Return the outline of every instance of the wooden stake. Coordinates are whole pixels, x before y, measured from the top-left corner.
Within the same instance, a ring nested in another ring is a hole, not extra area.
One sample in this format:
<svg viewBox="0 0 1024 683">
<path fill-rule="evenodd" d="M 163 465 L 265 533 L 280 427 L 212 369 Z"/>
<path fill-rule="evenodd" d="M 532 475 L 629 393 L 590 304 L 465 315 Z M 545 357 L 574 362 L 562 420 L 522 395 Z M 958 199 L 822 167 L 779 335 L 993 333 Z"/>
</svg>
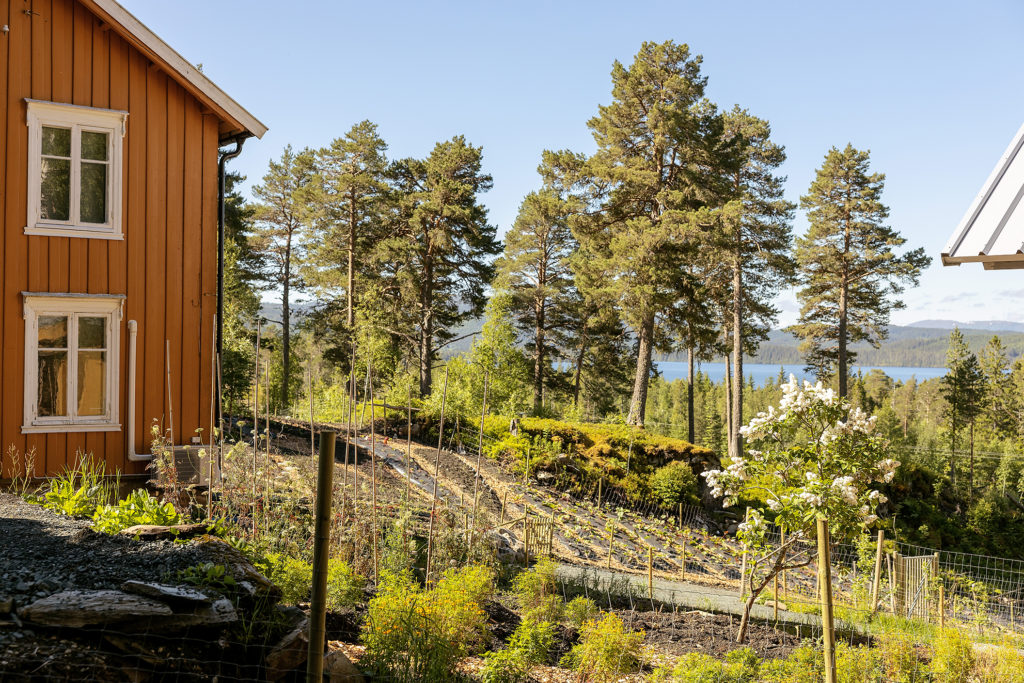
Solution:
<svg viewBox="0 0 1024 683">
<path fill-rule="evenodd" d="M 678 526 L 681 531 L 683 527 L 683 504 L 680 502 L 678 505 Z"/>
<path fill-rule="evenodd" d="M 314 542 L 313 579 L 310 612 L 309 639 L 307 662 L 307 681 L 321 681 L 323 676 L 323 658 L 326 636 L 325 622 L 327 594 L 326 587 L 330 529 L 333 467 L 336 433 L 332 431 L 325 431 L 321 435 L 316 497 L 316 512 Z"/>
<path fill-rule="evenodd" d="M 609 546 L 607 562 L 607 568 L 611 570 L 614 538 L 614 530 L 609 531 Z"/>
<path fill-rule="evenodd" d="M 783 595 L 788 598 L 788 591 L 787 570 L 784 569 L 781 573 L 782 573 L 782 585 Z M 785 531 L 780 529 L 780 545 L 785 546 Z"/>
<path fill-rule="evenodd" d="M 836 683 L 836 666 L 834 648 L 835 642 L 832 593 L 830 549 L 830 540 L 827 520 L 818 518 L 817 522 L 818 548 L 818 559 L 821 590 L 821 618 L 823 633 L 823 644 L 825 664 L 825 683 Z"/>
<path fill-rule="evenodd" d="M 871 613 L 872 615 L 877 611 L 878 597 L 882 566 L 883 549 L 884 539 L 884 530 L 879 529 L 877 537 L 876 556 L 872 586 L 871 601 Z"/>
<path fill-rule="evenodd" d="M 473 527 L 476 528 L 477 524 L 478 502 L 479 495 L 478 490 L 479 486 L 483 443 L 484 423 L 486 414 L 489 373 L 485 372 L 483 391 L 483 395 L 479 433 L 478 452 L 474 482 L 473 495 Z M 473 538 L 471 533 L 469 540 L 468 549 L 472 550 L 472 542 Z"/>
<path fill-rule="evenodd" d="M 945 595 L 943 582 L 940 580 L 938 589 L 939 595 L 938 602 L 939 620 L 940 628 L 945 628 Z M 1013 622 L 1012 601 L 1010 605 L 1011 609 L 1011 631 Z"/>
<path fill-rule="evenodd" d="M 258 448 L 259 428 L 259 405 L 258 396 L 260 376 L 261 326 L 261 321 L 257 318 L 257 332 L 255 362 L 254 385 L 254 420 L 253 429 L 252 496 L 252 513 L 253 517 L 252 522 L 254 537 L 256 533 L 256 490 Z"/>
<path fill-rule="evenodd" d="M 217 361 L 216 356 L 216 338 L 215 335 L 211 337 L 213 349 L 211 356 L 211 393 L 210 416 L 209 449 L 208 454 L 207 520 L 212 521 L 213 468 L 213 458 L 215 439 L 214 423 L 215 415 L 215 406 L 217 393 L 216 380 Z M 217 330 L 217 316 L 213 315 L 213 329 Z"/>
<path fill-rule="evenodd" d="M 501 509 L 500 517 L 499 526 L 503 525 L 504 520 L 505 516 L 506 506 L 508 494 L 508 488 L 506 487 L 503 493 Z"/>
<path fill-rule="evenodd" d="M 265 422 L 266 438 L 266 468 L 264 474 L 264 511 L 269 503 L 270 471 L 271 463 L 270 447 L 271 437 L 270 412 L 270 401 L 271 387 L 269 369 L 269 362 L 265 367 L 266 389 L 265 396 L 266 418 Z"/>
<path fill-rule="evenodd" d="M 687 573 L 686 570 L 686 562 L 687 547 L 688 537 L 684 535 L 683 540 L 682 548 L 681 565 L 681 577 L 685 582 Z"/>
<path fill-rule="evenodd" d="M 741 568 L 739 583 L 739 596 L 742 600 L 746 590 L 746 576 L 748 553 L 747 543 L 744 543 L 743 546 Z M 750 507 L 747 507 L 744 520 L 745 523 L 749 522 Z"/>
<path fill-rule="evenodd" d="M 778 620 L 779 588 L 779 576 L 777 572 L 774 577 L 773 598 L 773 618 L 776 623 Z"/>
<path fill-rule="evenodd" d="M 648 545 L 648 585 L 649 599 L 653 601 L 653 547 Z"/>
<path fill-rule="evenodd" d="M 597 507 L 600 508 L 602 503 L 603 483 L 603 477 L 599 479 L 598 490 L 597 503 Z"/>
<path fill-rule="evenodd" d="M 309 391 L 310 421 L 311 453 L 311 458 L 315 459 L 316 454 L 314 429 L 314 401 L 313 384 L 311 368 L 312 364 L 312 359 L 307 370 Z"/>
<path fill-rule="evenodd" d="M 448 379 L 449 369 L 446 367 L 441 410 L 439 436 L 437 450 L 435 456 L 435 466 L 433 484 L 431 512 L 429 521 L 427 555 L 425 573 L 426 571 L 425 583 L 429 585 L 433 545 L 433 536 L 434 518 L 436 514 L 437 494 L 437 484 L 439 473 L 439 460 L 443 439 L 444 417 Z"/>
<path fill-rule="evenodd" d="M 370 403 L 371 418 L 370 423 L 371 485 L 372 507 L 372 537 L 374 564 L 374 580 L 376 584 L 379 577 L 378 530 L 377 490 L 375 446 L 375 412 L 372 373 L 372 363 L 368 362 L 368 395 Z"/>
<path fill-rule="evenodd" d="M 217 409 L 218 413 L 218 469 L 222 474 L 223 468 L 222 460 L 224 441 L 225 436 L 224 431 L 223 403 L 223 391 L 220 353 L 216 354 L 217 372 L 216 371 L 217 390 L 217 394 L 220 399 Z"/>
<path fill-rule="evenodd" d="M 526 514 L 524 517 L 524 547 L 525 567 L 529 568 L 530 558 L 530 523 L 529 512 L 527 508 Z"/>
<path fill-rule="evenodd" d="M 165 339 L 165 355 L 166 377 L 168 405 L 169 433 L 170 444 L 173 458 L 174 436 L 173 405 L 171 378 L 170 347 L 169 339 Z"/>
<path fill-rule="evenodd" d="M 412 409 L 411 402 L 411 397 L 412 390 L 410 385 L 408 398 L 407 419 L 407 438 L 406 469 L 407 473 L 406 490 L 406 504 L 408 505 L 411 498 L 411 460 L 412 456 L 411 437 L 411 413 Z"/>
</svg>

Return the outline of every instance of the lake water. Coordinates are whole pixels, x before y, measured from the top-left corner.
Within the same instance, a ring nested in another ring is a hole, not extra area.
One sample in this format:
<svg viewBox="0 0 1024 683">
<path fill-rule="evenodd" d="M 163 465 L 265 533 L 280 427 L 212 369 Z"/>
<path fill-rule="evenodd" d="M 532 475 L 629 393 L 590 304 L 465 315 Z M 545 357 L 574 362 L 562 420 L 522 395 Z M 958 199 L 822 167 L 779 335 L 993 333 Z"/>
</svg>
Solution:
<svg viewBox="0 0 1024 683">
<path fill-rule="evenodd" d="M 781 365 L 750 363 L 744 363 L 744 374 L 746 378 L 753 378 L 755 385 L 762 386 L 770 379 L 777 379 L 781 367 L 786 378 L 792 373 L 800 380 L 814 380 L 813 375 L 805 371 L 802 365 Z M 919 382 L 945 375 L 947 369 L 939 367 L 905 367 L 890 366 L 877 368 L 894 380 L 905 382 L 915 377 Z M 687 362 L 655 361 L 655 365 L 665 380 L 686 379 L 687 373 Z M 721 382 L 725 375 L 725 363 L 701 363 L 695 365 L 695 372 L 700 371 L 709 376 L 712 381 Z M 858 370 L 866 374 L 875 367 L 856 367 L 854 373 Z"/>
</svg>

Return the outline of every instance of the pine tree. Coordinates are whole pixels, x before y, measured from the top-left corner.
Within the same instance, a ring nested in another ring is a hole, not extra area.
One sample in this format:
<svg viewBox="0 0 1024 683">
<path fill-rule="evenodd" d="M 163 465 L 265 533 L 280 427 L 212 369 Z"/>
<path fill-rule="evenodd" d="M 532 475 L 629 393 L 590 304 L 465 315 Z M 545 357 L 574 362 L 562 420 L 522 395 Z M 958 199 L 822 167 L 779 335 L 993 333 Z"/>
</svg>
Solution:
<svg viewBox="0 0 1024 683">
<path fill-rule="evenodd" d="M 364 267 L 370 263 L 368 258 L 359 259 L 364 265 L 362 273 L 357 273 L 357 254 L 365 254 L 381 237 L 390 197 L 388 178 L 387 145 L 378 133 L 376 125 L 367 120 L 354 125 L 347 133 L 316 153 L 316 174 L 309 195 L 314 208 L 314 222 L 305 242 L 307 257 L 302 270 L 303 279 L 316 295 L 320 303 L 319 318 L 323 325 L 334 333 L 329 338 L 350 338 L 355 324 L 356 280 L 359 275 L 373 276 L 373 272 Z M 341 345 L 336 342 L 328 355 L 339 355 Z M 343 296 L 344 322 L 338 321 Z"/>
<path fill-rule="evenodd" d="M 947 374 L 941 379 L 941 392 L 947 403 L 946 416 L 950 450 L 950 460 L 949 469 L 955 486 L 956 478 L 956 452 L 963 430 L 968 429 L 970 434 L 970 472 L 968 495 L 969 499 L 973 496 L 974 486 L 974 427 L 976 419 L 981 413 L 983 409 L 987 391 L 986 381 L 977 357 L 968 347 L 963 335 L 957 327 L 950 335 L 946 366 Z"/>
<path fill-rule="evenodd" d="M 253 208 L 238 190 L 238 186 L 244 181 L 244 177 L 236 173 L 229 173 L 226 177 L 225 211 L 224 312 L 223 328 L 224 334 L 221 362 L 221 379 L 228 411 L 238 409 L 249 393 L 253 372 L 248 326 L 258 314 L 260 305 L 257 289 L 260 267 L 259 258 L 251 243 Z"/>
<path fill-rule="evenodd" d="M 982 350 L 979 357 L 979 364 L 988 388 L 983 406 L 982 415 L 986 428 L 997 436 L 1013 436 L 1014 424 L 1015 403 L 1018 399 L 1013 387 L 1013 380 L 1010 373 L 1010 365 L 1006 349 L 999 336 L 993 336 Z"/>
<path fill-rule="evenodd" d="M 494 270 L 490 258 L 501 252 L 501 243 L 495 238 L 495 228 L 487 223 L 487 209 L 478 201 L 478 195 L 492 188 L 492 177 L 481 172 L 482 149 L 468 144 L 462 135 L 437 144 L 427 160 L 407 159 L 398 162 L 393 166 L 394 184 L 399 196 L 399 224 L 393 236 L 378 243 L 378 253 L 389 254 L 394 267 L 387 275 L 387 294 L 401 307 L 415 312 L 415 321 L 420 393 L 424 397 L 432 391 L 432 368 L 440 345 L 454 337 L 453 328 L 462 322 L 480 315 L 486 302 L 485 289 L 493 277 Z"/>
<path fill-rule="evenodd" d="M 720 121 L 716 111 L 703 98 L 706 79 L 700 75 L 701 57 L 691 55 L 688 47 L 669 41 L 661 44 L 644 43 L 629 68 L 615 61 L 612 71 L 612 102 L 587 123 L 598 147 L 595 154 L 581 163 L 578 156 L 567 153 L 546 156 L 546 162 L 569 178 L 563 183 L 575 186 L 583 207 L 573 229 L 594 269 L 603 271 L 605 277 L 595 280 L 617 300 L 622 316 L 637 337 L 638 349 L 628 423 L 642 426 L 659 320 L 678 299 L 681 284 L 692 279 L 686 268 L 687 260 L 698 248 L 689 214 L 716 193 L 707 188 L 708 141 L 721 139 L 714 128 Z"/>
<path fill-rule="evenodd" d="M 792 282 L 795 264 L 790 254 L 792 246 L 791 223 L 795 206 L 784 198 L 783 186 L 785 178 L 775 174 L 786 158 L 784 148 L 772 142 L 770 124 L 736 107 L 725 115 L 725 136 L 734 139 L 734 153 L 739 157 L 730 178 L 731 192 L 738 210 L 729 214 L 721 234 L 731 267 L 731 302 L 732 357 L 734 380 L 731 388 L 730 453 L 739 454 L 742 447 L 739 429 L 743 422 L 743 355 L 756 355 L 759 343 L 764 340 L 775 323 L 779 312 L 774 303 L 778 291 Z"/>
<path fill-rule="evenodd" d="M 303 254 L 301 236 L 310 221 L 309 191 L 314 169 L 314 153 L 307 148 L 296 154 L 288 145 L 277 162 L 272 160 L 261 184 L 254 187 L 253 192 L 258 202 L 254 207 L 254 230 L 251 241 L 254 252 L 260 256 L 264 265 L 261 274 L 267 290 L 280 290 L 282 294 L 282 365 L 283 372 L 282 393 L 279 406 L 286 409 L 290 402 L 290 391 L 293 378 L 291 371 L 291 290 L 300 286 L 299 267 Z"/>
<path fill-rule="evenodd" d="M 521 205 L 516 221 L 506 234 L 504 255 L 497 263 L 496 289 L 508 296 L 507 309 L 514 319 L 517 328 L 526 335 L 526 341 L 533 349 L 533 411 L 540 412 L 544 390 L 553 372 L 551 363 L 558 332 L 569 326 L 573 282 L 569 259 L 577 245 L 569 227 L 567 205 L 552 188 L 527 194 Z"/>
<path fill-rule="evenodd" d="M 796 258 L 802 287 L 798 293 L 801 309 L 799 321 L 789 329 L 802 340 L 801 351 L 807 364 L 821 379 L 837 371 L 839 394 L 847 397 L 849 370 L 856 357 L 848 348 L 851 343 L 866 341 L 876 348 L 886 338 L 890 312 L 905 306 L 897 297 L 908 284 L 917 285 L 921 268 L 927 267 L 931 260 L 921 247 L 898 256 L 894 250 L 907 241 L 885 222 L 889 210 L 881 201 L 885 175 L 869 172 L 869 153 L 847 145 L 843 151 L 831 148 L 802 202 L 810 225 L 807 234 L 797 240 Z"/>
</svg>

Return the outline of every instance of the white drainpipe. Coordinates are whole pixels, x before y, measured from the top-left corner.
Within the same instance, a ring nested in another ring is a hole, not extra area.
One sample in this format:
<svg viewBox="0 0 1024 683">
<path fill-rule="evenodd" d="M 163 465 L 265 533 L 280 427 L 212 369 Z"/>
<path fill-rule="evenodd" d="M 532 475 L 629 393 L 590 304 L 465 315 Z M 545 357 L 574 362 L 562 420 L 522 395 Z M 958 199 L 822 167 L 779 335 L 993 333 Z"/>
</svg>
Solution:
<svg viewBox="0 0 1024 683">
<path fill-rule="evenodd" d="M 140 454 L 135 452 L 135 424 L 136 390 L 136 358 L 137 336 L 137 323 L 134 319 L 127 322 L 129 336 L 128 379 L 128 404 L 127 433 L 128 460 L 134 462 L 147 462 L 152 460 L 153 454 Z"/>
</svg>

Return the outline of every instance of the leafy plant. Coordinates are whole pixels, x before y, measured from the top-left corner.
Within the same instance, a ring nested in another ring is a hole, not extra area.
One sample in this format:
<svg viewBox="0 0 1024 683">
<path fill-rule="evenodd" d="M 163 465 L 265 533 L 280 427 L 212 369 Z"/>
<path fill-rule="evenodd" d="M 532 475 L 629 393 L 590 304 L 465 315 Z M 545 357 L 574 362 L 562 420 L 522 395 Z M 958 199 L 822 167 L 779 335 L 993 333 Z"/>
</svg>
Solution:
<svg viewBox="0 0 1024 683">
<path fill-rule="evenodd" d="M 43 506 L 60 514 L 75 517 L 87 517 L 92 516 L 98 506 L 108 504 L 115 498 L 119 482 L 119 477 L 112 481 L 108 480 L 105 465 L 101 460 L 95 459 L 92 455 L 79 452 L 74 467 L 65 469 L 51 481 L 49 490 L 43 495 Z"/>
<path fill-rule="evenodd" d="M 144 490 L 137 489 L 115 505 L 98 505 L 93 515 L 94 528 L 102 533 L 115 534 L 124 529 L 138 525 L 161 525 L 166 526 L 178 524 L 182 519 L 171 503 L 162 503 Z"/>
<path fill-rule="evenodd" d="M 355 573 L 348 564 L 336 558 L 329 558 L 328 565 L 326 586 L 327 590 L 327 609 L 335 611 L 347 607 L 355 606 L 362 600 L 365 583 L 365 578 Z"/>
<path fill-rule="evenodd" d="M 976 660 L 972 643 L 961 631 L 954 629 L 944 629 L 934 643 L 930 670 L 938 680 L 948 683 L 967 683 L 972 680 L 972 675 Z"/>
<path fill-rule="evenodd" d="M 177 578 L 180 582 L 203 588 L 210 588 L 229 595 L 234 593 L 237 588 L 237 583 L 234 578 L 227 570 L 224 565 L 215 564 L 211 562 L 191 566 L 177 572 Z"/>
<path fill-rule="evenodd" d="M 292 604 L 309 600 L 312 583 L 312 566 L 300 559 L 278 553 L 268 553 L 259 567 L 266 577 L 281 589 L 283 602 Z"/>
<path fill-rule="evenodd" d="M 562 660 L 562 665 L 572 669 L 577 672 L 582 680 L 602 682 L 613 680 L 623 675 L 639 671 L 646 658 L 642 643 L 645 635 L 643 631 L 633 632 L 627 630 L 619 617 L 613 613 L 607 613 L 601 619 L 589 621 L 582 626 L 580 641 Z"/>
<path fill-rule="evenodd" d="M 556 575 L 556 563 L 547 559 L 542 559 L 534 567 L 517 575 L 513 581 L 513 590 L 524 620 L 556 622 L 560 620 L 563 606 L 562 600 L 558 593 L 558 585 Z"/>
<path fill-rule="evenodd" d="M 684 461 L 673 461 L 655 471 L 650 478 L 649 485 L 655 496 L 665 505 L 674 506 L 680 503 L 689 503 L 695 501 L 697 492 L 697 479 L 688 462 Z"/>
<path fill-rule="evenodd" d="M 583 596 L 578 596 L 567 603 L 564 609 L 564 619 L 569 625 L 578 630 L 587 622 L 599 616 L 600 610 L 594 600 Z"/>
</svg>

